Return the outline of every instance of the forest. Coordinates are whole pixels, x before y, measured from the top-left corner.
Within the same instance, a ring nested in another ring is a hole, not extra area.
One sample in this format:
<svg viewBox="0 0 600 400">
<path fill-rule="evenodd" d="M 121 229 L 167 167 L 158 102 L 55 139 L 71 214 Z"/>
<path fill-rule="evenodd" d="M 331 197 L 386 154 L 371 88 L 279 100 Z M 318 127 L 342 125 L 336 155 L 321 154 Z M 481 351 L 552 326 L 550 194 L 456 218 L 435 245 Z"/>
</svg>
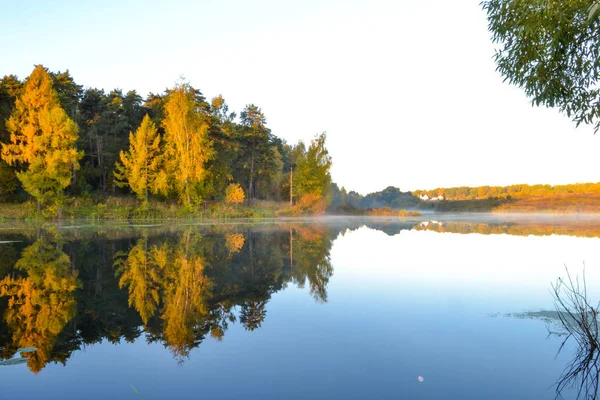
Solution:
<svg viewBox="0 0 600 400">
<path fill-rule="evenodd" d="M 134 90 L 124 93 L 119 88 L 110 91 L 78 85 L 68 71 L 53 72 L 38 64 L 24 81 L 12 74 L 0 79 L 0 218 L 12 217 L 26 219 L 32 216 L 105 219 L 176 218 L 187 215 L 245 217 L 318 214 L 385 215 L 407 216 L 405 209 L 435 209 L 439 211 L 468 211 L 564 209 L 570 212 L 597 211 L 595 196 L 600 194 L 600 183 L 582 183 L 566 185 L 521 185 L 442 188 L 404 192 L 393 186 L 364 196 L 339 186 L 331 179 L 332 160 L 326 146 L 326 133 L 317 134 L 310 143 L 299 142 L 293 145 L 272 133 L 260 107 L 250 103 L 238 114 L 230 110 L 222 95 L 207 100 L 199 89 L 182 80 L 162 93 L 150 93 L 145 99 Z M 422 193 L 431 197 L 443 196 L 446 201 L 435 205 L 419 200 Z M 520 200 L 533 198 L 539 200 L 524 202 Z M 550 203 L 538 199 L 553 199 Z"/>
<path fill-rule="evenodd" d="M 22 81 L 15 75 L 4 76 L 0 82 L 0 142 L 2 146 L 0 165 L 0 201 L 22 203 L 34 199 L 37 209 L 59 216 L 63 207 L 78 199 L 96 200 L 108 197 L 135 194 L 140 208 L 145 209 L 151 201 L 175 203 L 183 209 L 192 210 L 211 202 L 224 202 L 233 205 L 261 200 L 280 202 L 321 213 L 332 201 L 331 159 L 325 145 L 326 133 L 317 134 L 311 142 L 291 145 L 271 132 L 261 108 L 250 103 L 238 114 L 230 110 L 224 98 L 220 96 L 207 100 L 199 89 L 182 80 L 162 93 L 150 93 L 145 99 L 134 90 L 124 93 L 118 89 L 107 92 L 77 84 L 69 72 L 52 72 L 38 64 L 29 77 Z"/>
</svg>

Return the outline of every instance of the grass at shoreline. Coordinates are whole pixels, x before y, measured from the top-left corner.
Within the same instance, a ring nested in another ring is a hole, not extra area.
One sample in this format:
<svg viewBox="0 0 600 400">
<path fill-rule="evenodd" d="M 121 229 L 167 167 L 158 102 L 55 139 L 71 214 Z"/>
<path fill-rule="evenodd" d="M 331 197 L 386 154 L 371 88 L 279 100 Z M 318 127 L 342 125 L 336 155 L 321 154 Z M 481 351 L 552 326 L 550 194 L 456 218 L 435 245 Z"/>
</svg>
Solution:
<svg viewBox="0 0 600 400">
<path fill-rule="evenodd" d="M 62 208 L 62 220 L 118 221 L 141 221 L 145 222 L 167 220 L 217 220 L 274 218 L 280 210 L 284 207 L 284 203 L 261 201 L 256 201 L 249 205 L 234 206 L 223 203 L 208 203 L 195 208 L 186 208 L 174 203 L 160 202 L 151 202 L 144 209 L 134 199 L 115 197 L 108 197 L 104 201 L 94 202 L 89 200 L 69 199 Z M 56 207 L 48 207 L 39 213 L 34 202 L 24 203 L 0 203 L 0 221 L 33 221 L 58 219 Z"/>
<path fill-rule="evenodd" d="M 99 199 L 91 199 L 71 198 L 66 200 L 62 210 L 62 220 L 117 221 L 135 221 L 146 222 L 170 220 L 197 220 L 216 221 L 241 220 L 256 220 L 296 216 L 301 217 L 312 216 L 309 212 L 298 214 L 291 213 L 288 202 L 280 202 L 256 200 L 249 204 L 234 206 L 219 202 L 208 202 L 196 208 L 186 208 L 173 202 L 150 202 L 146 208 L 142 208 L 135 198 L 109 196 Z M 420 211 L 449 212 L 545 213 L 600 213 L 600 194 L 571 194 L 548 197 L 531 197 L 511 199 L 455 200 L 421 203 Z M 56 208 L 50 207 L 38 212 L 33 201 L 22 203 L 0 203 L 0 222 L 17 221 L 38 221 L 58 219 Z M 420 216 L 419 211 L 393 210 L 387 207 L 376 209 L 358 209 L 343 207 L 330 215 L 363 216 L 388 216 L 405 217 Z"/>
</svg>

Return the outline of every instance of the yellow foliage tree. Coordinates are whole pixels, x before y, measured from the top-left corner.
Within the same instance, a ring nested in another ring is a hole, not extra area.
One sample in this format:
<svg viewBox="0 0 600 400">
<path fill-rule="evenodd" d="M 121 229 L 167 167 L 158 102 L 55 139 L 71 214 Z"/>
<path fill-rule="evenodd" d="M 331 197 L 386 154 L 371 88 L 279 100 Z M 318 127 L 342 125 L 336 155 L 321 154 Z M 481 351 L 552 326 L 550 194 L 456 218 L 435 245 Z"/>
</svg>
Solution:
<svg viewBox="0 0 600 400">
<path fill-rule="evenodd" d="M 167 178 L 165 172 L 160 169 L 160 136 L 155 124 L 147 114 L 141 124 L 135 133 L 130 133 L 129 138 L 130 147 L 128 152 L 120 151 L 120 162 L 117 162 L 114 173 L 116 180 L 116 184 L 121 187 L 129 186 L 141 201 L 146 204 L 148 200 L 148 192 L 158 193 L 160 191 L 166 191 L 167 187 Z"/>
<path fill-rule="evenodd" d="M 208 132 L 209 124 L 206 116 L 201 113 L 195 98 L 195 90 L 186 84 L 181 84 L 171 91 L 165 105 L 164 110 L 165 117 L 162 123 L 165 130 L 164 147 L 165 164 L 169 182 L 183 204 L 189 206 L 199 197 L 201 186 L 206 176 L 206 164 L 213 155 L 212 143 L 209 139 Z"/>
<path fill-rule="evenodd" d="M 1 158 L 10 165 L 27 165 L 26 169 L 16 173 L 26 191 L 38 200 L 38 207 L 47 202 L 60 200 L 63 191 L 71 182 L 73 171 L 79 168 L 78 160 L 82 157 L 82 153 L 76 150 L 75 145 L 78 138 L 78 127 L 67 115 L 60 105 L 57 93 L 52 86 L 52 80 L 49 73 L 39 64 L 29 77 L 20 96 L 16 99 L 15 108 L 5 125 L 10 133 L 10 143 L 2 144 Z"/>
<path fill-rule="evenodd" d="M 230 184 L 226 189 L 226 196 L 225 200 L 227 204 L 239 204 L 243 203 L 245 196 L 243 188 L 239 184 L 235 183 L 236 184 Z"/>
</svg>

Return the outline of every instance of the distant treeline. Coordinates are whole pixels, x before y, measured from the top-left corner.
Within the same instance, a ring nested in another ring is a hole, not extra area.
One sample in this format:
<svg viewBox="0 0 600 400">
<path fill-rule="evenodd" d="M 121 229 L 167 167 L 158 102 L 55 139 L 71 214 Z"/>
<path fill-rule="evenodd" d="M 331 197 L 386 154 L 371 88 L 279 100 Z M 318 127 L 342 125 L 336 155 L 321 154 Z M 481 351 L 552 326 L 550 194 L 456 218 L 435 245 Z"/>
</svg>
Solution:
<svg viewBox="0 0 600 400">
<path fill-rule="evenodd" d="M 416 208 L 421 201 L 410 192 L 403 192 L 398 188 L 390 186 L 381 191 L 370 193 L 364 196 L 354 191 L 347 192 L 344 187 L 340 188 L 334 183 L 333 185 L 333 199 L 331 204 L 331 208 L 340 209 L 372 209 L 388 207 L 395 209 L 407 209 Z"/>
<path fill-rule="evenodd" d="M 596 212 L 597 210 L 588 203 L 598 202 L 596 196 L 581 196 L 585 195 L 600 195 L 600 183 L 582 183 L 563 185 L 533 185 L 521 184 L 502 187 L 497 186 L 439 188 L 431 190 L 420 190 L 403 192 L 399 189 L 391 186 L 381 191 L 370 193 L 364 196 L 354 191 L 347 192 L 344 187 L 340 188 L 334 183 L 333 187 L 333 199 L 329 210 L 340 210 L 350 212 L 354 209 L 374 209 L 388 207 L 397 210 L 404 209 L 427 208 L 434 209 L 438 211 L 490 211 L 500 209 L 507 211 L 513 209 L 517 211 L 538 211 L 542 209 L 564 210 L 573 212 L 584 211 Z M 444 196 L 446 202 L 424 203 L 419 199 L 421 194 L 426 194 L 430 197 Z M 531 204 L 521 203 L 529 198 L 536 201 Z M 462 203 L 461 200 L 477 200 L 473 202 Z M 539 198 L 545 198 L 552 203 L 544 202 Z"/>
<path fill-rule="evenodd" d="M 426 194 L 430 197 L 443 195 L 446 200 L 478 200 L 492 198 L 498 198 L 502 199 L 511 198 L 538 197 L 548 197 L 562 195 L 600 193 L 600 183 L 575 183 L 577 184 L 559 185 L 544 185 L 540 184 L 534 185 L 522 184 L 506 186 L 455 187 L 451 188 L 439 188 L 431 190 L 418 190 L 413 192 L 414 196 L 418 197 L 422 194 Z"/>
</svg>

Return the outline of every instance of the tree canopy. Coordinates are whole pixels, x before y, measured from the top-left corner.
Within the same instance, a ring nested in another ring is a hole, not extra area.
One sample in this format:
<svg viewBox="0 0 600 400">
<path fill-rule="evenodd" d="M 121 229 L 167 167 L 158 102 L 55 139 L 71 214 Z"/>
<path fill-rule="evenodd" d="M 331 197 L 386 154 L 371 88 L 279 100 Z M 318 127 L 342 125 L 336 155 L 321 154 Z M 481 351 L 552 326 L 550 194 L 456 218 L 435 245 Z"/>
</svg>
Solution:
<svg viewBox="0 0 600 400">
<path fill-rule="evenodd" d="M 165 117 L 162 123 L 165 131 L 165 158 L 167 174 L 172 185 L 172 189 L 177 195 L 183 204 L 190 205 L 201 197 L 201 187 L 206 174 L 206 164 L 213 156 L 212 144 L 208 136 L 209 125 L 206 116 L 200 112 L 203 105 L 197 98 L 197 92 L 187 84 L 179 84 L 168 96 L 164 108 Z"/>
<path fill-rule="evenodd" d="M 331 178 L 330 171 L 332 164 L 331 158 L 325 146 L 326 137 L 326 133 L 321 133 L 314 138 L 303 156 L 298 158 L 296 179 L 298 180 L 297 189 L 299 195 L 311 194 L 319 197 L 324 198 L 331 183 Z"/>
<path fill-rule="evenodd" d="M 597 3 L 587 0 L 485 0 L 481 4 L 486 13 L 493 42 L 500 45 L 495 54 L 497 70 L 512 84 L 522 88 L 535 105 L 557 107 L 578 124 L 594 124 L 596 132 L 600 127 L 600 89 L 598 82 L 600 75 L 600 25 Z"/>
<path fill-rule="evenodd" d="M 117 185 L 122 186 L 129 186 L 144 203 L 148 202 L 148 193 L 151 191 L 155 193 L 167 187 L 166 176 L 160 169 L 160 136 L 154 123 L 147 114 L 143 120 L 140 126 L 135 133 L 130 133 L 129 141 L 130 147 L 128 152 L 120 151 L 120 163 L 117 163 L 115 169 L 115 176 L 117 179 Z"/>
<path fill-rule="evenodd" d="M 242 185 L 245 200 L 259 199 L 280 201 L 290 199 L 293 183 L 301 191 L 314 193 L 319 199 L 330 192 L 329 168 L 331 161 L 322 138 L 320 146 L 308 148 L 302 141 L 293 147 L 272 133 L 262 108 L 250 103 L 238 114 L 230 110 L 223 96 L 219 95 L 208 102 L 200 90 L 185 81 L 160 93 L 151 93 L 144 99 L 134 90 L 115 89 L 108 92 L 93 87 L 85 88 L 76 82 L 69 72 L 50 72 L 38 65 L 24 83 L 12 74 L 0 79 L 0 143 L 4 143 L 0 168 L 0 199 L 25 199 L 29 193 L 43 205 L 60 198 L 65 190 L 72 196 L 103 197 L 107 194 L 122 194 L 130 190 L 145 204 L 155 197 L 194 208 L 204 203 L 226 200 L 227 188 Z M 299 174 L 292 179 L 298 168 Z"/>
<path fill-rule="evenodd" d="M 20 164 L 27 165 L 25 170 L 17 172 L 17 176 L 26 191 L 41 203 L 57 200 L 64 189 L 70 185 L 73 171 L 79 168 L 78 160 L 83 155 L 74 148 L 78 137 L 78 127 L 60 105 L 58 95 L 52 84 L 52 79 L 42 65 L 36 66 L 16 100 L 14 109 L 6 124 L 7 129 L 10 134 L 10 142 L 2 144 L 2 159 L 10 165 Z"/>
</svg>

